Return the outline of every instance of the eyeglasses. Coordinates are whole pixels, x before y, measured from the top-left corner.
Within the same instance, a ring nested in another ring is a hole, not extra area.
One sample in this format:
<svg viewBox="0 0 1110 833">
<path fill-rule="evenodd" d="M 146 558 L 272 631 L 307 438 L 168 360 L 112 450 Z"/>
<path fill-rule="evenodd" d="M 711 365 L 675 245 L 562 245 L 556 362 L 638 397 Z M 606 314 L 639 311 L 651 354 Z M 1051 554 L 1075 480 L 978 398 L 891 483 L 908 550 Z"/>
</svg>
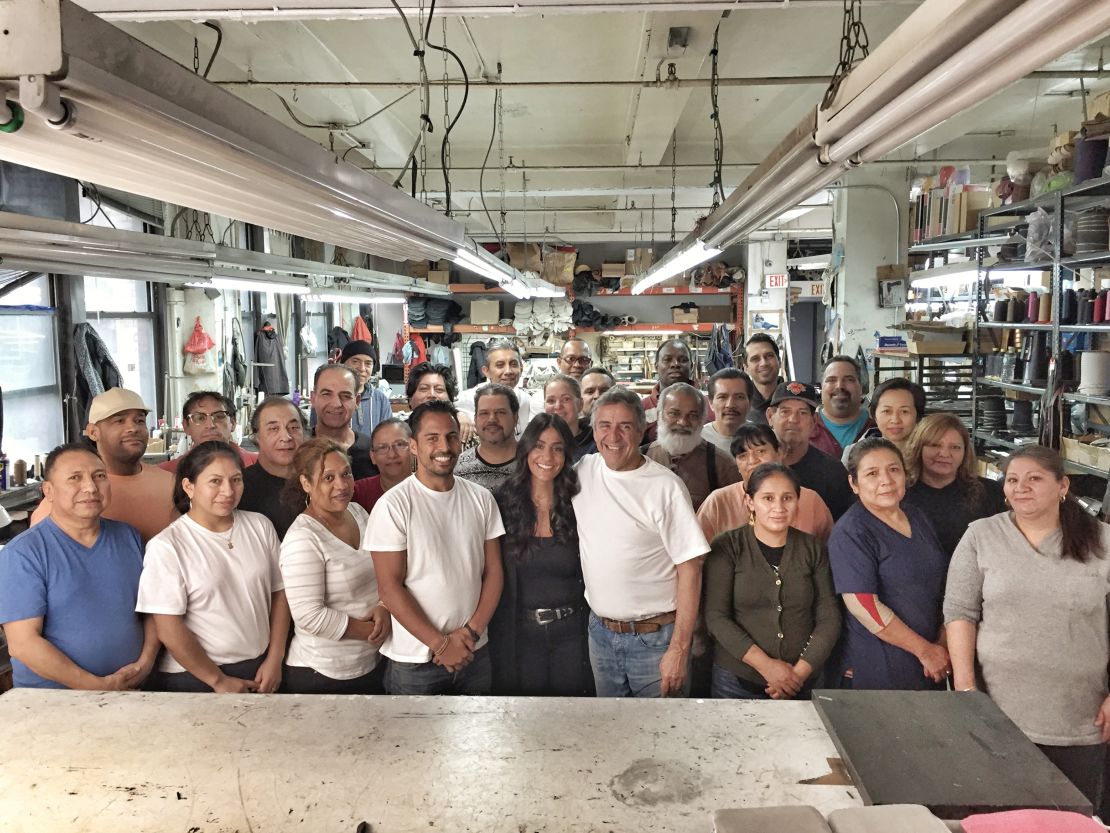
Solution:
<svg viewBox="0 0 1110 833">
<path fill-rule="evenodd" d="M 587 356 L 562 356 L 562 360 L 568 364 L 588 366 L 591 362 L 591 358 Z"/>
<path fill-rule="evenodd" d="M 226 411 L 221 410 L 209 413 L 201 412 L 194 412 L 189 414 L 187 418 L 190 424 L 197 426 L 204 425 L 210 421 L 215 425 L 222 425 L 228 423 L 232 416 Z"/>
<path fill-rule="evenodd" d="M 372 446 L 371 451 L 378 454 L 383 454 L 386 452 L 391 450 L 399 454 L 403 453 L 409 449 L 409 441 L 405 440 L 406 441 L 397 441 L 391 444 Z"/>
</svg>

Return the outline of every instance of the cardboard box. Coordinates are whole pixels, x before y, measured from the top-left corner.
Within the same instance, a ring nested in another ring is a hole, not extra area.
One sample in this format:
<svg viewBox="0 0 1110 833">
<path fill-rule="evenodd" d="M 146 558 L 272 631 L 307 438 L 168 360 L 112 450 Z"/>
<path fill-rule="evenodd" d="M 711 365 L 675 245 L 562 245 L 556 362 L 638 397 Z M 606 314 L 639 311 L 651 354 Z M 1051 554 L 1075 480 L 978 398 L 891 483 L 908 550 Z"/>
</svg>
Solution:
<svg viewBox="0 0 1110 833">
<path fill-rule="evenodd" d="M 496 300 L 475 300 L 470 302 L 470 323 L 476 325 L 497 325 L 500 319 L 500 303 Z"/>
<path fill-rule="evenodd" d="M 406 274 L 411 277 L 423 279 L 427 279 L 429 271 L 429 263 L 426 259 L 419 261 L 405 261 Z"/>
<path fill-rule="evenodd" d="M 689 323 L 699 323 L 699 310 L 696 308 L 688 311 L 680 308 L 672 308 L 672 323 L 680 323 L 684 324 Z"/>
<path fill-rule="evenodd" d="M 710 306 L 700 306 L 698 312 L 698 321 L 701 323 L 733 323 L 734 319 L 731 304 L 719 304 Z"/>
<path fill-rule="evenodd" d="M 960 339 L 947 341 L 910 341 L 907 346 L 907 350 L 910 354 L 921 355 L 963 355 L 966 350 L 966 342 Z"/>
<path fill-rule="evenodd" d="M 604 262 L 601 268 L 601 278 L 622 278 L 626 274 L 624 262 Z"/>
<path fill-rule="evenodd" d="M 450 280 L 450 272 L 447 270 L 429 270 L 427 274 L 427 280 L 431 282 L 444 285 L 448 285 Z"/>
<path fill-rule="evenodd" d="M 1110 448 L 1095 446 L 1085 443 L 1077 439 L 1062 437 L 1064 459 L 1079 463 L 1105 471 L 1110 469 Z"/>
<path fill-rule="evenodd" d="M 876 276 L 877 280 L 893 280 L 906 278 L 909 274 L 909 270 L 907 266 L 903 264 L 889 264 L 878 266 L 876 270 Z"/>
</svg>

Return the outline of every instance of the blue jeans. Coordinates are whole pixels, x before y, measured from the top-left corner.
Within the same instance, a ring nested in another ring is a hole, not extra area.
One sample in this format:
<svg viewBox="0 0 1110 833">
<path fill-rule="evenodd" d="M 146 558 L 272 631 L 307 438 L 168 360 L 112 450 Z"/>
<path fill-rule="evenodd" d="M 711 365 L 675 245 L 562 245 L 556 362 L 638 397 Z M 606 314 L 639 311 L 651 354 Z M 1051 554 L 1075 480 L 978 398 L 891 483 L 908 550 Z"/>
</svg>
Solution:
<svg viewBox="0 0 1110 833">
<path fill-rule="evenodd" d="M 423 663 L 410 663 L 389 661 L 385 679 L 385 690 L 392 695 L 489 695 L 492 688 L 492 668 L 487 647 L 483 647 L 476 652 L 472 661 L 459 671 L 452 673 L 431 661 Z"/>
<path fill-rule="evenodd" d="M 673 622 L 653 633 L 637 634 L 619 634 L 608 629 L 592 611 L 589 618 L 589 655 L 598 697 L 661 697 L 661 676 L 659 664 L 670 643 L 674 628 Z"/>
<path fill-rule="evenodd" d="M 745 680 L 740 679 L 730 671 L 718 665 L 714 664 L 712 671 L 711 690 L 711 697 L 717 699 L 746 699 L 769 700 L 773 699 L 762 689 Z M 808 700 L 811 696 L 812 686 L 808 680 L 793 700 Z"/>
</svg>

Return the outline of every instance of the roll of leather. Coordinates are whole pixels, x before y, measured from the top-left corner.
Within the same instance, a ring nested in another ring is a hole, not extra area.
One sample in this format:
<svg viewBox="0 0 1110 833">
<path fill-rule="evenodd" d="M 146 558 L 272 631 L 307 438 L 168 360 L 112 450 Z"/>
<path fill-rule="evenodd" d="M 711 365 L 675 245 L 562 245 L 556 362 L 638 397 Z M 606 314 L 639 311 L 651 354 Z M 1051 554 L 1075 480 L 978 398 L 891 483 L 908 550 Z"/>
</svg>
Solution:
<svg viewBox="0 0 1110 833">
<path fill-rule="evenodd" d="M 1052 312 L 1052 296 L 1048 292 L 1041 294 L 1039 301 L 1039 310 L 1037 318 L 1037 323 L 1050 323 Z"/>
<path fill-rule="evenodd" d="M 1061 295 L 1061 308 L 1059 312 L 1059 320 L 1061 324 L 1075 324 L 1077 317 L 1077 299 L 1075 290 L 1071 289 L 1064 289 Z"/>
<path fill-rule="evenodd" d="M 1094 308 L 1094 313 L 1092 319 L 1092 323 L 1100 323 L 1104 321 L 1105 317 L 1107 296 L 1108 292 L 1104 289 L 1099 292 L 1096 298 Z"/>
<path fill-rule="evenodd" d="M 1085 351 L 1080 354 L 1080 374 L 1078 392 L 1094 396 L 1103 396 L 1110 392 L 1110 352 L 1100 351 Z"/>
<path fill-rule="evenodd" d="M 1038 293 L 1034 291 L 1029 293 L 1026 306 L 1026 320 L 1030 322 L 1034 322 L 1038 320 L 1039 306 L 1039 302 Z"/>
</svg>

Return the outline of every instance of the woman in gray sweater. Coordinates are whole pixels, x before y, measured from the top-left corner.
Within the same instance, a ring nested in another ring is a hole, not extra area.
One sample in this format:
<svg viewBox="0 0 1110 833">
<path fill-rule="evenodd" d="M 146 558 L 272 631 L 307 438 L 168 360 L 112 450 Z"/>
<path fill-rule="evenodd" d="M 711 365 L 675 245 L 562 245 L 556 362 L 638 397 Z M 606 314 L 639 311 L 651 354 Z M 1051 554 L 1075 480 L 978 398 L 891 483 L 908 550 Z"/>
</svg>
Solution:
<svg viewBox="0 0 1110 833">
<path fill-rule="evenodd" d="M 1110 702 L 1107 673 L 1110 650 L 1107 604 L 1110 594 L 1110 528 L 1090 516 L 1068 491 L 1070 484 L 1057 451 L 1034 445 L 1014 452 L 1004 464 L 1004 492 L 1012 511 L 973 522 L 957 547 L 948 574 L 944 613 L 955 686 L 959 691 L 981 688 L 1098 808 L 1102 795 L 1105 745 L 1110 739 Z"/>
</svg>

